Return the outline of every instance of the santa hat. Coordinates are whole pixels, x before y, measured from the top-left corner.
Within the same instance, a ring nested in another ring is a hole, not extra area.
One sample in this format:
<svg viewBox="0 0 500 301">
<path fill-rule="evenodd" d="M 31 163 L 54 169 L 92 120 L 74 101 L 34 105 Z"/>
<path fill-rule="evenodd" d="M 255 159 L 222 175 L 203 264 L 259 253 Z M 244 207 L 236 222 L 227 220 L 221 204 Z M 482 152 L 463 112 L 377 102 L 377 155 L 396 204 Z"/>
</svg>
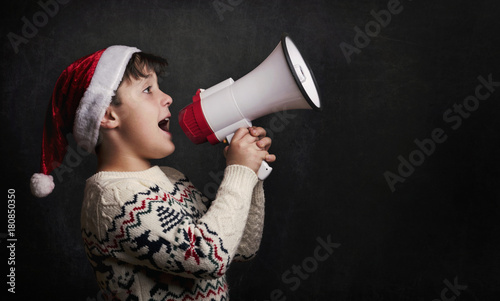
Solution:
<svg viewBox="0 0 500 301">
<path fill-rule="evenodd" d="M 76 143 L 86 151 L 93 153 L 98 139 L 100 123 L 121 81 L 128 63 L 133 54 L 141 51 L 137 48 L 125 46 L 111 46 L 77 60 L 64 70 L 58 79 L 51 98 L 51 103 L 48 108 L 43 131 L 41 162 L 41 173 L 35 173 L 31 178 L 31 193 L 38 197 L 44 197 L 50 194 L 55 186 L 51 172 L 60 165 L 64 158 L 68 144 L 67 135 L 73 133 Z"/>
</svg>

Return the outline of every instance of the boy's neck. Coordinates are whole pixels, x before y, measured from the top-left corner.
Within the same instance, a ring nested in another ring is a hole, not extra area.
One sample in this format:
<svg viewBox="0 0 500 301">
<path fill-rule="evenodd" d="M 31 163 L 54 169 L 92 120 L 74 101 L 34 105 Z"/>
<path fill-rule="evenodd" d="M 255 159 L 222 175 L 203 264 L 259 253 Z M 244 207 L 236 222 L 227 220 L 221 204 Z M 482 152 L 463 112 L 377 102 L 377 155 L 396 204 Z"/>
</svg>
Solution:
<svg viewBox="0 0 500 301">
<path fill-rule="evenodd" d="M 106 155 L 106 152 L 99 152 L 98 156 L 98 163 L 97 170 L 98 172 L 103 171 L 127 172 L 136 171 L 142 171 L 151 168 L 151 164 L 149 160 L 136 157 L 124 154 L 117 153 L 109 155 Z"/>
</svg>

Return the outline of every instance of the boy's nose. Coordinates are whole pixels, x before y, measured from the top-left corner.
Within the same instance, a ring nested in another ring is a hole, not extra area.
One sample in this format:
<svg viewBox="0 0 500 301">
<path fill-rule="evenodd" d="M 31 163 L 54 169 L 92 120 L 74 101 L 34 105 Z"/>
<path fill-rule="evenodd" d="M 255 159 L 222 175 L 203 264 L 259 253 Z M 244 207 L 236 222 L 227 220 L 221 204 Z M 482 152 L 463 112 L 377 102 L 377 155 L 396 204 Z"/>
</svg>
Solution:
<svg viewBox="0 0 500 301">
<path fill-rule="evenodd" d="M 161 105 L 164 106 L 169 106 L 173 103 L 173 99 L 168 94 L 164 93 L 163 94 L 161 102 Z"/>
</svg>

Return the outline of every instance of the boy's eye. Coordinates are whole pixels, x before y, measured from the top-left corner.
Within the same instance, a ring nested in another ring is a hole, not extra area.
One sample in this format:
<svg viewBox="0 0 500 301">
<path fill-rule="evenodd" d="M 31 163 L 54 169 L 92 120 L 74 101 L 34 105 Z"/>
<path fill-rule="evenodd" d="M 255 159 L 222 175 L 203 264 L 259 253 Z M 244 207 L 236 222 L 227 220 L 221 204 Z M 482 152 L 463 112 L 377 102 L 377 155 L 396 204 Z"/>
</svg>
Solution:
<svg viewBox="0 0 500 301">
<path fill-rule="evenodd" d="M 151 93 L 150 89 L 151 91 L 151 86 L 148 87 L 144 90 L 142 91 L 147 94 Z"/>
</svg>

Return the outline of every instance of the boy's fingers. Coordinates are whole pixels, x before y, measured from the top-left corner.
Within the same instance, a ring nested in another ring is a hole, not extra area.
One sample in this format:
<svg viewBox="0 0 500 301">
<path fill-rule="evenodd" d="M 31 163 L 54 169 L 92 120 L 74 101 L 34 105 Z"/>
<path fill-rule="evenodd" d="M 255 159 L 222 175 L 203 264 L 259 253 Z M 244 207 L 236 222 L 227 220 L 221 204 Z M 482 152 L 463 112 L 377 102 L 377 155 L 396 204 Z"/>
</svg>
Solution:
<svg viewBox="0 0 500 301">
<path fill-rule="evenodd" d="M 272 141 L 269 137 L 265 137 L 256 142 L 258 147 L 267 151 L 270 147 L 272 143 Z"/>
<path fill-rule="evenodd" d="M 249 128 L 250 134 L 255 137 L 261 137 L 261 138 L 266 136 L 266 130 L 264 128 L 260 127 L 252 126 L 253 127 Z"/>
<path fill-rule="evenodd" d="M 239 140 L 243 138 L 244 136 L 248 134 L 249 130 L 246 128 L 239 128 L 234 134 L 232 141 L 235 140 Z"/>
<path fill-rule="evenodd" d="M 270 154 L 266 155 L 265 161 L 270 163 L 275 161 L 276 160 L 276 156 L 273 154 Z"/>
<path fill-rule="evenodd" d="M 253 127 L 245 128 L 240 128 L 235 132 L 233 137 L 232 140 L 239 140 L 243 139 L 248 136 L 248 139 L 245 140 L 252 144 L 253 142 L 258 141 L 266 137 L 266 132 L 265 128 L 252 126 Z M 262 148 L 268 147 L 269 144 L 270 146 L 270 138 L 266 138 L 265 144 L 259 145 L 258 146 Z"/>
</svg>

